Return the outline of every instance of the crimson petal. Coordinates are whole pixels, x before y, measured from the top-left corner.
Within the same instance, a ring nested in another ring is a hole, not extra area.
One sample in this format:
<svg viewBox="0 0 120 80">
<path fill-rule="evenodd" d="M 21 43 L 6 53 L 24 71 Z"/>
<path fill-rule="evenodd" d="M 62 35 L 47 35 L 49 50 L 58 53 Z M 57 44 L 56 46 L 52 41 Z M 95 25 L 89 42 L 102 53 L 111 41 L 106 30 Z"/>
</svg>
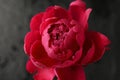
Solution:
<svg viewBox="0 0 120 80">
<path fill-rule="evenodd" d="M 69 67 L 63 68 L 57 68 L 55 69 L 57 77 L 58 77 L 58 80 L 85 80 L 86 79 L 84 71 L 81 65 L 74 65 Z"/>
<path fill-rule="evenodd" d="M 54 71 L 52 68 L 48 69 L 49 68 L 41 68 L 41 70 L 40 68 L 38 72 L 35 76 L 34 74 L 34 80 L 53 80 L 54 76 L 55 76 Z"/>
<path fill-rule="evenodd" d="M 110 43 L 110 40 L 104 35 L 98 32 L 93 31 L 89 31 L 87 34 L 88 37 L 90 37 L 88 38 L 92 40 L 95 45 L 95 51 L 93 56 L 91 60 L 90 59 L 90 63 L 95 62 L 99 60 L 100 60 L 104 53 L 107 48 L 107 47 Z"/>
<path fill-rule="evenodd" d="M 28 60 L 27 64 L 26 65 L 26 70 L 30 73 L 32 74 L 36 72 L 37 71 L 37 67 L 35 66 L 34 65 L 31 61 L 32 60 Z"/>
<path fill-rule="evenodd" d="M 38 31 L 33 31 L 35 32 L 31 31 L 33 32 L 28 32 L 25 37 L 24 42 L 24 49 L 27 55 L 28 54 L 29 56 L 30 53 L 30 51 L 31 45 L 35 42 L 33 41 L 40 40 L 40 35 Z"/>
<path fill-rule="evenodd" d="M 42 33 L 47 26 L 52 23 L 54 23 L 60 19 L 66 19 L 64 18 L 69 19 L 70 19 L 70 17 L 67 11 L 63 8 L 59 6 L 51 6 L 47 8 L 45 13 L 44 14 L 43 18 L 42 19 L 43 22 L 42 23 L 40 26 L 40 34 L 42 34 Z"/>
<path fill-rule="evenodd" d="M 42 12 L 40 13 L 39 13 L 32 17 L 30 24 L 30 28 L 32 31 L 39 30 L 40 25 L 42 21 L 42 18 L 44 13 Z"/>
<path fill-rule="evenodd" d="M 72 16 L 72 18 L 78 21 L 79 21 L 79 20 L 82 16 L 86 8 L 86 4 L 82 1 L 73 1 L 70 5 L 69 11 Z"/>
<path fill-rule="evenodd" d="M 86 40 L 83 48 L 83 54 L 81 60 L 81 64 L 83 65 L 87 65 L 93 57 L 95 52 L 95 47 L 94 43 L 90 40 L 88 40 L 90 39 Z"/>
<path fill-rule="evenodd" d="M 42 34 L 42 33 L 47 26 L 48 28 L 48 25 L 57 21 L 58 19 L 54 17 L 50 18 L 49 18 L 42 22 L 40 26 L 40 34 Z"/>
<path fill-rule="evenodd" d="M 87 22 L 89 15 L 91 11 L 91 9 L 90 8 L 86 10 L 86 5 L 83 1 L 79 0 L 75 0 L 77 1 L 72 2 L 70 5 L 69 11 L 72 16 L 72 18 L 80 23 L 80 25 L 86 29 L 87 27 Z"/>
<path fill-rule="evenodd" d="M 77 35 L 76 36 L 77 43 L 78 43 L 80 47 L 82 47 L 85 39 L 85 32 L 83 28 L 79 27 L 78 30 L 79 30 Z"/>
<path fill-rule="evenodd" d="M 56 6 L 51 6 L 47 8 L 45 13 L 43 17 L 43 21 L 49 18 L 55 17 L 60 19 L 67 18 L 68 20 L 69 17 L 68 12 L 63 8 L 59 6 L 58 6 L 54 5 Z"/>
<path fill-rule="evenodd" d="M 81 25 L 86 29 L 88 29 L 88 19 L 90 14 L 92 10 L 91 8 L 88 8 L 85 12 L 82 18 L 81 19 Z"/>
<path fill-rule="evenodd" d="M 64 42 L 64 44 L 65 48 L 70 49 L 74 52 L 78 50 L 79 48 L 79 46 L 77 42 L 76 41 L 76 33 L 71 29 L 68 33 L 68 34 L 65 39 Z"/>
<path fill-rule="evenodd" d="M 45 66 L 49 67 L 53 66 L 56 62 L 56 60 L 50 58 L 47 54 L 44 48 L 41 43 L 42 42 L 38 40 L 34 42 L 31 48 L 30 53 L 31 51 L 31 56 L 30 57 L 34 64 L 39 67 L 47 67 Z"/>
</svg>

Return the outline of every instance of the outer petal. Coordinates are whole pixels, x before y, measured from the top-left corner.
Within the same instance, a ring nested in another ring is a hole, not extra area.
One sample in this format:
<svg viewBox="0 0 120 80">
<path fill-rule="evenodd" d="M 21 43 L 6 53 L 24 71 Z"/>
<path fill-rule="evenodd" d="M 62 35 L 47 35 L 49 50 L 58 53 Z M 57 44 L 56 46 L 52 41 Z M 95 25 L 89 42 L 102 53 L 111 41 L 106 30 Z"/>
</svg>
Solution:
<svg viewBox="0 0 120 80">
<path fill-rule="evenodd" d="M 86 29 L 88 29 L 88 19 L 90 14 L 92 10 L 91 8 L 88 8 L 85 12 L 83 16 L 84 17 L 82 17 L 80 22 L 82 26 Z"/>
<path fill-rule="evenodd" d="M 40 25 L 42 21 L 42 18 L 44 13 L 40 12 L 42 13 L 39 13 L 34 16 L 33 17 L 31 20 L 30 24 L 30 28 L 32 31 L 39 30 Z"/>
<path fill-rule="evenodd" d="M 86 9 L 86 4 L 82 1 L 73 1 L 70 5 L 69 11 L 72 16 L 73 19 L 79 21 L 84 13 Z"/>
<path fill-rule="evenodd" d="M 95 51 L 91 60 L 89 60 L 89 63 L 97 61 L 100 59 L 102 58 L 100 57 L 102 57 L 104 53 L 107 48 L 107 47 L 110 43 L 110 40 L 104 35 L 98 32 L 89 31 L 87 34 L 87 37 L 91 40 L 92 40 L 95 46 Z"/>
<path fill-rule="evenodd" d="M 91 40 L 87 39 L 86 38 L 85 43 L 83 49 L 83 53 L 81 59 L 80 60 L 82 65 L 87 65 L 93 57 L 95 52 L 95 46 L 93 42 Z"/>
<path fill-rule="evenodd" d="M 72 2 L 70 5 L 69 11 L 72 16 L 73 19 L 79 22 L 82 27 L 87 28 L 87 22 L 89 15 L 91 11 L 91 9 L 87 9 L 86 11 L 86 5 L 83 1 L 79 0 L 75 0 L 77 1 Z"/>
<path fill-rule="evenodd" d="M 63 68 L 57 68 L 55 69 L 57 77 L 58 77 L 58 80 L 85 80 L 85 74 L 83 69 L 81 65 L 72 65 L 74 66 Z"/>
<path fill-rule="evenodd" d="M 30 32 L 28 32 L 25 37 L 24 42 L 24 48 L 25 52 L 29 55 L 30 54 L 30 50 L 31 46 L 36 40 L 40 40 L 41 38 L 40 33 L 37 31 L 32 32 L 34 31 Z"/>
<path fill-rule="evenodd" d="M 70 16 L 67 11 L 63 8 L 59 6 L 51 6 L 47 8 L 45 13 L 44 14 L 42 21 L 43 21 L 41 25 L 40 26 L 40 33 L 41 35 L 44 30 L 48 25 L 56 22 L 60 19 L 70 19 Z"/>
<path fill-rule="evenodd" d="M 63 61 L 63 64 L 58 65 L 55 67 L 62 68 L 68 67 L 74 65 L 78 60 L 79 62 L 80 57 L 81 59 L 82 52 L 82 48 L 76 52 L 72 57 L 72 59 L 68 60 L 67 59 L 64 63 Z"/>
<path fill-rule="evenodd" d="M 60 19 L 63 18 L 61 19 L 66 18 L 68 19 L 69 17 L 68 12 L 63 8 L 59 6 L 55 6 L 57 5 L 53 6 L 47 8 L 45 13 L 43 17 L 43 20 L 45 20 L 49 18 L 55 17 Z"/>
<path fill-rule="evenodd" d="M 53 69 L 41 68 L 38 72 L 34 77 L 34 80 L 53 80 L 53 79 L 55 75 Z"/>
<path fill-rule="evenodd" d="M 26 69 L 28 72 L 32 74 L 36 72 L 38 68 L 35 66 L 34 65 L 31 61 L 32 60 L 28 60 L 27 64 L 26 65 Z"/>
<path fill-rule="evenodd" d="M 35 41 L 31 48 L 31 52 L 30 50 L 31 54 L 31 56 L 30 57 L 34 64 L 39 67 L 47 67 L 45 66 L 49 67 L 53 66 L 56 62 L 56 60 L 52 59 L 49 57 L 48 56 L 44 48 L 41 43 L 41 41 L 37 40 L 39 41 Z"/>
</svg>

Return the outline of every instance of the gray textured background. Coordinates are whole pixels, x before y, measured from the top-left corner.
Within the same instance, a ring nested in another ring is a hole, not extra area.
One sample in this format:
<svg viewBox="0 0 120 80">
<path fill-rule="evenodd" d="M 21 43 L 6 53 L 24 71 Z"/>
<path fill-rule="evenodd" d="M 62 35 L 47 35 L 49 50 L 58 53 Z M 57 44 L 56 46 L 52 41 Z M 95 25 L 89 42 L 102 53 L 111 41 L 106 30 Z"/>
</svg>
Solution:
<svg viewBox="0 0 120 80">
<path fill-rule="evenodd" d="M 67 8 L 68 8 L 69 3 L 73 0 L 0 0 L 0 80 L 32 80 L 32 78 L 30 74 L 26 72 L 25 68 L 26 60 L 27 62 L 27 57 L 24 53 L 23 48 L 23 40 L 25 35 L 29 30 L 29 22 L 32 16 L 40 11 L 44 11 L 48 6 L 57 4 Z M 93 11 L 90 16 L 89 23 L 89 28 L 103 33 L 108 36 L 111 40 L 112 42 L 111 46 L 111 50 L 106 52 L 106 53 L 103 58 L 99 61 L 93 64 L 92 64 L 85 68 L 87 79 L 88 80 L 120 80 L 120 33 L 120 0 L 84 0 L 87 2 L 87 6 L 93 8 Z"/>
</svg>

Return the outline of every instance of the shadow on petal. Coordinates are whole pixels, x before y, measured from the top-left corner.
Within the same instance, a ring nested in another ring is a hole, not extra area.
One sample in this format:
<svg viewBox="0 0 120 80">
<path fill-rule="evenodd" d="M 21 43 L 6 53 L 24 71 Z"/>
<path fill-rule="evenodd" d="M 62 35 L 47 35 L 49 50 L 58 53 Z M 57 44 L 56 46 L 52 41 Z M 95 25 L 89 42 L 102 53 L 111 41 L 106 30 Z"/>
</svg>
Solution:
<svg viewBox="0 0 120 80">
<path fill-rule="evenodd" d="M 74 65 L 69 67 L 63 68 L 56 68 L 55 71 L 58 78 L 58 80 L 85 80 L 86 79 L 84 71 L 81 65 Z"/>
</svg>

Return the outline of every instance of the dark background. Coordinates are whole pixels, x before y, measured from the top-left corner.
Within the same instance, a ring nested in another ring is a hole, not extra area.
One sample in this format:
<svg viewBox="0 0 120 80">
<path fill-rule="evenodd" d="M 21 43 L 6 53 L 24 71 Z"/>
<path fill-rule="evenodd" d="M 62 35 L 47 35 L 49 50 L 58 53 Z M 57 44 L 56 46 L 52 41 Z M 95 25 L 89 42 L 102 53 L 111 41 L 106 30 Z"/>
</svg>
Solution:
<svg viewBox="0 0 120 80">
<path fill-rule="evenodd" d="M 28 57 L 24 54 L 23 47 L 23 40 L 25 35 L 29 30 L 29 22 L 32 16 L 37 13 L 41 11 L 44 11 L 48 6 L 57 4 L 65 8 L 68 8 L 69 3 L 73 0 L 0 0 L 0 80 L 32 80 L 32 76 L 28 73 L 26 72 L 25 67 L 26 62 Z M 87 2 L 87 7 L 89 7 L 93 8 L 93 10 L 90 16 L 89 21 L 89 29 L 98 31 L 103 33 L 108 36 L 112 43 L 111 44 L 111 50 L 106 52 L 103 58 L 99 61 L 93 64 L 91 64 L 85 68 L 87 79 L 88 80 L 120 80 L 120 33 L 120 0 L 85 0 L 86 4 Z"/>
</svg>

